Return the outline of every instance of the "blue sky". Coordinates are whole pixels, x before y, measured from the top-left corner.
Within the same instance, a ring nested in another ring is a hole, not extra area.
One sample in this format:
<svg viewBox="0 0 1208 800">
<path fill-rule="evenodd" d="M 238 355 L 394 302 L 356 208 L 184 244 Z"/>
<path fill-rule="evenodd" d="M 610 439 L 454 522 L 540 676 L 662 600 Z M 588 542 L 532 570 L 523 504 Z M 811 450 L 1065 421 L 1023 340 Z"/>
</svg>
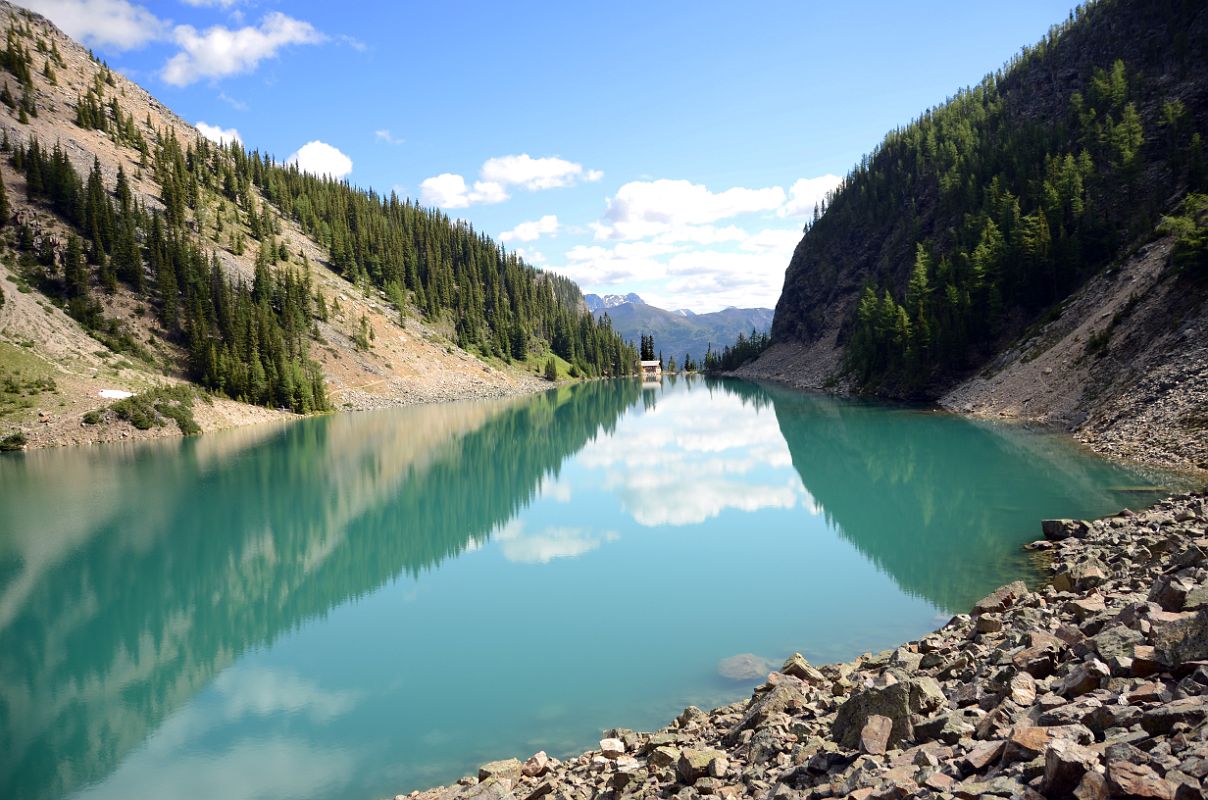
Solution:
<svg viewBox="0 0 1208 800">
<path fill-rule="evenodd" d="M 709 311 L 729 306 L 774 306 L 791 252 L 818 197 L 892 129 L 990 72 L 1069 14 L 1070 0 L 1015 0 L 1011 3 L 621 2 L 274 2 L 270 0 L 17 0 L 49 17 L 210 136 L 234 131 L 245 145 L 385 193 L 392 189 L 469 221 L 540 267 L 568 274 L 588 292 L 637 292 L 658 306 Z"/>
</svg>

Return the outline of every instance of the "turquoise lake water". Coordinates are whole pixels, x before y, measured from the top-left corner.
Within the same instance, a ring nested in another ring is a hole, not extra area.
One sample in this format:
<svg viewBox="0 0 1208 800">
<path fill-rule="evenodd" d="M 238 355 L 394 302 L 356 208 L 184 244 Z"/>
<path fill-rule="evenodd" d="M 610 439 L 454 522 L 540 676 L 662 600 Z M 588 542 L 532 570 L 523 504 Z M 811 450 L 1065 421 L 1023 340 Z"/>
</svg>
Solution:
<svg viewBox="0 0 1208 800">
<path fill-rule="evenodd" d="M 918 410 L 845 402 L 750 384 L 679 379 L 654 386 L 628 382 L 592 382 L 529 398 L 341 415 L 206 435 L 195 439 L 0 457 L 0 798 L 381 798 L 457 778 L 486 761 L 544 750 L 560 757 L 594 745 L 604 727 L 658 728 L 688 705 L 715 706 L 744 697 L 758 680 L 722 677 L 719 662 L 747 652 L 774 665 L 796 649 L 817 663 L 846 659 L 921 635 L 1010 579 L 1035 577 L 1020 545 L 1039 537 L 1041 518 L 1096 516 L 1149 502 L 1163 479 L 1094 458 L 1060 437 Z"/>
</svg>

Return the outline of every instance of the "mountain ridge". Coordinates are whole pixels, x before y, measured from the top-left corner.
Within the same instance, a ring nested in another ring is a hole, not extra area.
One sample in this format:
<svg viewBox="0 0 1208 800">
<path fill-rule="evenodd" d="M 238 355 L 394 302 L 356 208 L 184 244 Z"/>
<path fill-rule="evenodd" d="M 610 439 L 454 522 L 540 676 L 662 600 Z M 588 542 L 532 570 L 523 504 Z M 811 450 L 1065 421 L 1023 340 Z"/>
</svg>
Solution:
<svg viewBox="0 0 1208 800">
<path fill-rule="evenodd" d="M 673 357 L 682 366 L 685 356 L 702 365 L 707 351 L 720 352 L 724 347 L 734 344 L 739 335 L 750 336 L 752 332 L 767 333 L 772 321 L 772 310 L 765 308 L 738 308 L 732 306 L 718 311 L 699 314 L 687 309 L 667 310 L 648 304 L 632 292 L 624 298 L 638 298 L 639 302 L 626 301 L 607 306 L 601 301 L 591 311 L 599 320 L 607 316 L 612 328 L 628 341 L 638 341 L 642 335 L 654 335 L 656 353 L 661 352 L 666 361 Z M 621 295 L 609 295 L 611 299 Z"/>
</svg>

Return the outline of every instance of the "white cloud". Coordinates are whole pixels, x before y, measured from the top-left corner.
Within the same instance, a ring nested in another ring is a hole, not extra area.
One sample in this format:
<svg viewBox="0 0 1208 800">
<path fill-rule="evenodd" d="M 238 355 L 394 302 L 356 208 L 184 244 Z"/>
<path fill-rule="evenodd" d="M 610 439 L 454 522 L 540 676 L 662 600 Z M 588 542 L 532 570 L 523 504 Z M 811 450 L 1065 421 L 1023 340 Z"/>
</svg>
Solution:
<svg viewBox="0 0 1208 800">
<path fill-rule="evenodd" d="M 525 262 L 531 265 L 537 266 L 546 264 L 547 260 L 545 255 L 540 251 L 527 249 L 523 247 L 516 247 L 514 250 L 515 255 Z"/>
<path fill-rule="evenodd" d="M 745 214 L 776 210 L 784 204 L 787 195 L 781 187 L 753 189 L 740 187 L 714 192 L 702 185 L 683 180 L 660 179 L 652 181 L 635 181 L 624 184 L 608 202 L 603 223 L 594 226 L 597 239 L 636 239 L 654 236 L 682 226 L 701 225 Z"/>
<path fill-rule="evenodd" d="M 203 121 L 199 121 L 194 125 L 197 129 L 205 138 L 217 143 L 222 144 L 242 141 L 238 131 L 234 128 L 229 128 L 225 129 L 216 125 L 211 125 Z"/>
<path fill-rule="evenodd" d="M 463 176 L 451 173 L 445 173 L 426 179 L 420 183 L 421 201 L 425 204 L 445 208 L 462 208 L 477 204 L 492 204 L 508 199 L 508 195 L 501 185 L 491 182 L 479 181 L 474 184 L 472 189 L 468 187 Z"/>
<path fill-rule="evenodd" d="M 400 145 L 404 143 L 405 139 L 393 135 L 389 129 L 379 129 L 374 131 L 375 139 L 391 145 Z"/>
<path fill-rule="evenodd" d="M 551 235 L 557 232 L 559 228 L 559 223 L 556 215 L 546 215 L 537 220 L 520 223 L 511 230 L 503 232 L 499 237 L 502 242 L 520 241 L 525 242 L 531 242 L 537 240 L 543 235 Z"/>
<path fill-rule="evenodd" d="M 526 154 L 493 157 L 484 162 L 477 181 L 470 187 L 462 175 L 446 172 L 421 182 L 422 202 L 444 208 L 463 208 L 471 205 L 498 203 L 510 198 L 508 191 L 512 187 L 530 191 L 573 186 L 580 180 L 589 182 L 601 180 L 604 172 L 597 170 L 585 170 L 582 165 L 557 157 L 534 158 Z"/>
<path fill-rule="evenodd" d="M 777 212 L 780 217 L 801 217 L 812 216 L 815 206 L 823 200 L 828 192 L 834 191 L 842 179 L 838 175 L 826 174 L 813 178 L 802 178 L 795 181 L 789 190 L 789 198 L 783 207 Z"/>
<path fill-rule="evenodd" d="M 189 25 L 177 26 L 173 32 L 173 39 L 182 49 L 164 65 L 160 75 L 167 83 L 178 86 L 185 86 L 203 78 L 219 78 L 252 71 L 265 59 L 275 57 L 280 49 L 289 45 L 321 43 L 326 38 L 309 23 L 292 18 L 280 12 L 273 12 L 265 16 L 259 27 L 248 26 L 236 29 L 215 25 L 201 32 Z"/>
<path fill-rule="evenodd" d="M 522 154 L 492 158 L 485 162 L 480 173 L 483 180 L 495 182 L 505 186 L 512 185 L 532 191 L 571 186 L 584 172 L 583 166 L 557 157 L 533 158 L 527 154 Z M 598 175 L 595 180 L 603 175 L 592 169 L 591 174 Z"/>
<path fill-rule="evenodd" d="M 314 140 L 305 144 L 286 159 L 286 164 L 296 164 L 301 171 L 322 177 L 328 176 L 338 180 L 347 176 L 353 170 L 353 163 L 350 158 L 338 149 L 322 141 Z"/>
<path fill-rule="evenodd" d="M 134 49 L 166 36 L 167 25 L 146 8 L 124 0 L 22 0 L 21 5 L 44 15 L 70 36 L 87 44 L 118 51 Z"/>
</svg>

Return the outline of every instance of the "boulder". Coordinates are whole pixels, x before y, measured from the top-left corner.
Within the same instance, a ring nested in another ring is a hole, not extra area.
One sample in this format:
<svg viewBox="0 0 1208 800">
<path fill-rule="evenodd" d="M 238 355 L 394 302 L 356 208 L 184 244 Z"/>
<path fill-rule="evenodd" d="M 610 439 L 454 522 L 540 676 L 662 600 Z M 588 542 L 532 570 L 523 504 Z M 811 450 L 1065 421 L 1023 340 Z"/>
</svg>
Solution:
<svg viewBox="0 0 1208 800">
<path fill-rule="evenodd" d="M 818 686 L 826 685 L 830 682 L 821 672 L 816 669 L 799 653 L 795 653 L 785 661 L 779 672 L 784 674 L 799 678 L 807 683 Z"/>
<path fill-rule="evenodd" d="M 701 778 L 708 776 L 713 772 L 724 774 L 728 762 L 726 753 L 712 749 L 683 749 L 680 754 L 677 764 L 677 773 L 681 782 L 687 785 L 691 785 Z"/>
<path fill-rule="evenodd" d="M 1069 697 L 1076 697 L 1098 689 L 1104 680 L 1110 677 L 1110 669 L 1102 662 L 1092 658 L 1090 661 L 1078 664 L 1062 679 L 1056 689 L 1057 693 Z"/>
<path fill-rule="evenodd" d="M 1186 662 L 1208 659 L 1208 608 L 1202 608 L 1198 610 L 1174 614 L 1164 613 L 1156 613 L 1151 616 L 1151 642 L 1160 660 L 1168 666 L 1176 667 Z"/>
<path fill-rule="evenodd" d="M 1208 696 L 1194 696 L 1179 699 L 1145 711 L 1140 720 L 1142 728 L 1151 735 L 1161 735 L 1170 733 L 1175 724 L 1182 722 L 1196 724 L 1208 718 Z"/>
<path fill-rule="evenodd" d="M 1100 585 L 1108 578 L 1108 569 L 1104 563 L 1093 557 L 1070 565 L 1056 574 L 1051 581 L 1052 586 L 1058 591 L 1067 592 L 1082 592 Z"/>
<path fill-rule="evenodd" d="M 1051 519 L 1042 521 L 1042 532 L 1047 541 L 1060 541 L 1070 538 L 1083 538 L 1090 530 L 1090 526 L 1086 521 L 1067 519 Z"/>
<path fill-rule="evenodd" d="M 738 735 L 741 731 L 759 727 L 774 714 L 782 713 L 789 709 L 800 707 L 804 699 L 800 691 L 792 686 L 782 684 L 776 686 L 751 702 L 747 712 L 737 725 L 726 737 L 727 743 L 732 744 L 738 742 Z"/>
<path fill-rule="evenodd" d="M 601 754 L 605 757 L 613 760 L 625 754 L 626 748 L 624 744 L 620 739 L 614 738 L 606 738 L 599 741 Z"/>
<path fill-rule="evenodd" d="M 526 777 L 537 777 L 543 775 L 548 771 L 550 760 L 545 751 L 539 751 L 524 762 L 521 769 L 522 775 Z"/>
<path fill-rule="evenodd" d="M 481 766 L 478 773 L 478 778 L 480 782 L 495 780 L 506 783 L 509 789 L 518 783 L 522 773 L 522 765 L 518 759 L 513 758 L 490 762 Z"/>
<path fill-rule="evenodd" d="M 1161 778 L 1151 767 L 1122 760 L 1108 760 L 1106 772 L 1107 785 L 1111 796 L 1118 798 L 1152 798 L 1156 800 L 1174 800 L 1174 787 Z"/>
<path fill-rule="evenodd" d="M 1123 625 L 1115 625 L 1104 629 L 1091 638 L 1090 643 L 1101 659 L 1109 661 L 1115 658 L 1126 657 L 1134 657 L 1136 646 L 1144 642 L 1144 636 L 1137 631 Z"/>
<path fill-rule="evenodd" d="M 1018 726 L 1012 729 L 1004 748 L 1002 762 L 1008 764 L 1017 761 L 1029 761 L 1044 754 L 1050 743 L 1062 739 L 1081 744 L 1091 744 L 1095 739 L 1090 730 L 1081 725 L 1067 725 L 1065 726 L 1034 726 L 1028 727 Z"/>
<path fill-rule="evenodd" d="M 1059 739 L 1049 743 L 1044 752 L 1044 769 L 1041 790 L 1048 797 L 1070 795 L 1080 785 L 1086 773 L 1093 770 L 1098 762 L 1098 755 L 1091 749 L 1066 740 Z"/>
<path fill-rule="evenodd" d="M 1000 612 L 1013 605 L 1021 598 L 1028 594 L 1028 587 L 1021 581 L 1016 581 L 999 588 L 973 606 L 972 613 L 976 615 L 980 614 Z"/>
<path fill-rule="evenodd" d="M 939 708 L 946 700 L 936 680 L 927 676 L 914 679 L 866 689 L 854 694 L 839 707 L 832 725 L 832 736 L 842 746 L 853 751 L 859 747 L 861 733 L 872 716 L 882 716 L 891 720 L 891 731 L 887 741 L 887 747 L 892 748 L 913 737 L 912 715 L 931 712 Z"/>
</svg>

